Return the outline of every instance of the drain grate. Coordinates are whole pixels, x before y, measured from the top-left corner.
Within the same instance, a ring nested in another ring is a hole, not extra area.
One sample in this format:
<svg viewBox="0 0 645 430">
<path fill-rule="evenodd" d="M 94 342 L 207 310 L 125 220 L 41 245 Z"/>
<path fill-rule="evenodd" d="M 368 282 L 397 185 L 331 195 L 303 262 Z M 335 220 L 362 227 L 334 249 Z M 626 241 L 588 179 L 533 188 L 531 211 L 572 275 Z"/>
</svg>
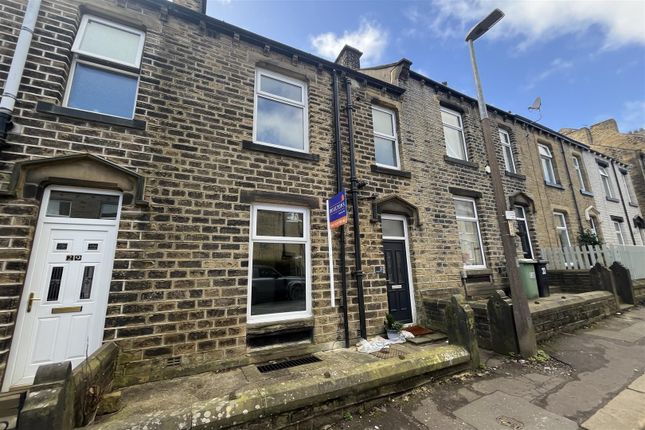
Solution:
<svg viewBox="0 0 645 430">
<path fill-rule="evenodd" d="M 301 357 L 300 358 L 269 362 L 268 364 L 258 365 L 257 368 L 260 373 L 265 373 L 288 368 L 294 367 L 306 364 L 316 363 L 322 360 L 312 355 Z"/>
<path fill-rule="evenodd" d="M 181 357 L 179 356 L 175 356 L 177 357 L 171 357 L 167 358 L 166 362 L 166 366 L 169 367 L 173 367 L 180 366 L 181 364 Z"/>
</svg>

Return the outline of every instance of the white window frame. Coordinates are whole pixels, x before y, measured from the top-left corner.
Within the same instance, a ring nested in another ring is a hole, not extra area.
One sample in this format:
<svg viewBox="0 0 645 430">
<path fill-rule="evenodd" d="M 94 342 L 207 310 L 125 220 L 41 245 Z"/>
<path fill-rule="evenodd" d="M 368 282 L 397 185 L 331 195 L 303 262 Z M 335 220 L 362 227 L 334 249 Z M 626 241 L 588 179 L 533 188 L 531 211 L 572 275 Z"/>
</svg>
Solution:
<svg viewBox="0 0 645 430">
<path fill-rule="evenodd" d="M 588 193 L 588 189 L 586 185 L 582 169 L 580 157 L 576 155 L 573 155 L 572 159 L 573 159 L 574 168 L 576 171 L 580 184 L 580 190 Z"/>
<path fill-rule="evenodd" d="M 119 24 L 112 21 L 89 14 L 83 15 L 83 16 L 83 17 L 76 37 L 72 47 L 72 52 L 82 55 L 106 61 L 107 62 L 137 69 L 140 67 L 145 39 L 145 32 L 141 30 L 132 27 Z M 84 51 L 80 48 L 81 42 L 86 31 L 89 21 L 93 21 L 104 25 L 110 27 L 140 36 L 137 56 L 134 63 L 129 63 L 98 55 L 90 52 Z"/>
<path fill-rule="evenodd" d="M 635 204 L 635 196 L 632 189 L 629 185 L 629 181 L 627 179 L 628 174 L 627 172 L 623 173 L 623 171 L 620 171 L 620 177 L 624 188 L 625 188 L 628 199 L 628 203 Z"/>
<path fill-rule="evenodd" d="M 561 218 L 562 222 L 562 226 L 556 225 L 558 224 L 555 225 L 556 233 L 559 238 L 559 232 L 560 230 L 564 230 L 567 240 L 567 245 L 561 244 L 561 246 L 565 247 L 563 246 L 571 247 L 571 243 L 568 228 L 566 219 L 566 215 L 562 212 L 556 211 L 553 212 L 554 217 L 558 217 Z"/>
<path fill-rule="evenodd" d="M 394 166 L 386 164 L 378 163 L 375 157 L 375 164 L 378 166 L 390 169 L 400 170 L 401 167 L 400 162 L 399 145 L 397 135 L 396 119 L 396 115 L 394 111 L 390 109 L 384 108 L 376 105 L 372 105 L 372 111 L 376 110 L 389 115 L 391 120 L 392 124 L 393 135 L 389 135 L 382 133 L 376 131 L 373 125 L 373 133 L 375 137 L 379 137 L 389 141 L 393 141 L 395 149 L 396 165 Z M 374 141 L 374 147 L 376 152 L 376 144 Z M 372 114 L 372 120 L 374 117 Z"/>
<path fill-rule="evenodd" d="M 460 127 L 456 127 L 446 123 L 442 121 L 442 126 L 455 130 L 459 132 L 462 138 L 462 143 L 464 154 L 463 160 L 468 161 L 468 153 L 467 148 L 464 131 L 463 120 L 461 113 L 448 108 L 441 106 L 440 111 L 450 114 L 457 117 L 459 121 Z M 446 155 L 448 144 L 445 133 L 444 134 L 444 143 L 446 147 Z M 456 158 L 455 156 L 451 158 Z M 447 156 L 451 157 L 450 155 Z"/>
<path fill-rule="evenodd" d="M 624 222 L 620 221 L 612 220 L 617 241 L 618 245 L 626 245 L 624 234 L 622 226 Z"/>
<path fill-rule="evenodd" d="M 555 172 L 552 153 L 550 149 L 547 145 L 542 144 L 538 144 L 538 150 L 542 168 L 544 179 L 548 184 L 557 184 L 558 182 Z"/>
<path fill-rule="evenodd" d="M 94 113 L 111 117 L 133 119 L 135 114 L 140 83 L 140 67 L 146 35 L 145 31 L 119 24 L 112 21 L 97 17 L 93 15 L 87 14 L 82 16 L 82 19 L 72 47 L 73 58 L 63 99 L 63 106 L 75 110 Z M 68 106 L 69 99 L 71 92 L 78 62 L 91 67 L 106 70 L 117 74 L 136 77 L 136 86 L 134 94 L 134 100 L 132 112 L 126 117 L 74 107 Z M 79 48 L 85 33 L 89 21 L 94 21 L 117 29 L 140 35 L 138 50 L 135 63 L 129 63 L 120 61 L 85 51 Z"/>
<path fill-rule="evenodd" d="M 257 67 L 255 76 L 254 95 L 253 132 L 253 142 L 258 144 L 290 151 L 305 153 L 309 153 L 309 129 L 308 106 L 308 88 L 305 82 L 268 70 Z M 258 140 L 257 135 L 258 101 L 259 96 L 283 104 L 303 109 L 303 149 L 294 148 L 283 145 L 275 144 Z M 260 87 L 261 76 L 266 76 L 282 82 L 300 87 L 302 90 L 302 102 L 297 102 L 293 100 L 262 91 Z"/>
<path fill-rule="evenodd" d="M 597 224 L 596 226 L 596 220 L 595 216 L 591 216 L 589 217 L 590 227 L 591 231 L 595 234 L 598 239 L 599 237 Z"/>
<path fill-rule="evenodd" d="M 516 210 L 517 208 L 521 209 L 522 217 L 517 217 L 516 215 L 516 220 L 517 222 L 521 222 L 525 225 L 526 229 L 529 246 L 532 258 L 536 256 L 533 249 L 532 244 L 528 222 L 526 215 L 526 212 L 524 207 L 520 205 L 515 205 Z"/>
<path fill-rule="evenodd" d="M 481 230 L 478 215 L 477 207 L 475 199 L 466 197 L 453 196 L 453 201 L 463 201 L 471 203 L 473 207 L 475 216 L 474 218 L 468 217 L 458 216 L 455 211 L 456 220 L 470 221 L 474 221 L 476 225 L 478 234 L 477 236 L 479 241 L 482 264 L 480 265 L 474 265 L 464 264 L 464 270 L 483 269 L 487 268 L 486 261 L 484 249 L 484 246 L 481 235 Z M 459 242 L 462 240 L 458 237 Z M 461 250 L 461 242 L 460 244 L 460 252 Z"/>
<path fill-rule="evenodd" d="M 504 162 L 506 171 L 512 173 L 517 173 L 514 159 L 512 146 L 510 134 L 506 129 L 498 128 L 499 136 L 502 146 Z"/>
<path fill-rule="evenodd" d="M 601 177 L 601 182 L 603 186 L 604 191 L 607 198 L 615 199 L 614 191 L 610 176 L 606 166 L 598 165 L 599 173 Z"/>
<path fill-rule="evenodd" d="M 387 214 L 381 214 L 381 219 L 402 221 L 403 225 L 404 236 L 401 237 L 397 236 L 389 236 L 383 235 L 382 240 L 403 240 L 405 243 L 407 265 L 408 281 L 412 318 L 412 322 L 405 326 L 414 325 L 417 321 L 417 317 L 416 306 L 412 274 L 411 257 L 409 243 L 409 238 L 407 218 L 401 215 Z"/>
<path fill-rule="evenodd" d="M 310 214 L 308 208 L 268 204 L 254 204 L 251 209 L 249 248 L 248 280 L 247 287 L 247 322 L 254 323 L 285 321 L 302 318 L 312 317 L 311 270 Z M 301 244 L 305 244 L 305 265 L 306 303 L 305 310 L 301 311 L 274 313 L 258 315 L 251 315 L 252 298 L 253 260 L 253 248 L 255 242 L 268 243 L 276 243 L 281 244 L 286 243 Z M 294 212 L 303 214 L 303 237 L 267 236 L 257 236 L 257 210 L 265 210 L 279 212 Z"/>
</svg>

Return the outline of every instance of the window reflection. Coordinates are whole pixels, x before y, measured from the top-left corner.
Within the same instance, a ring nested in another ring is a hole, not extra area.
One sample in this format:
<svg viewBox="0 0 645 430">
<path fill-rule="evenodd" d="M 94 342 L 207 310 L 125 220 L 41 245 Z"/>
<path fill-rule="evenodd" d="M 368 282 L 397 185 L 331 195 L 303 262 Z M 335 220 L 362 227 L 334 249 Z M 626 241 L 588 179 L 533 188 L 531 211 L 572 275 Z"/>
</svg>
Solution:
<svg viewBox="0 0 645 430">
<path fill-rule="evenodd" d="M 116 219 L 119 202 L 119 196 L 95 194 L 60 191 L 52 191 L 50 197 L 47 208 L 46 215 L 50 217 L 82 218 L 89 219 Z"/>
</svg>

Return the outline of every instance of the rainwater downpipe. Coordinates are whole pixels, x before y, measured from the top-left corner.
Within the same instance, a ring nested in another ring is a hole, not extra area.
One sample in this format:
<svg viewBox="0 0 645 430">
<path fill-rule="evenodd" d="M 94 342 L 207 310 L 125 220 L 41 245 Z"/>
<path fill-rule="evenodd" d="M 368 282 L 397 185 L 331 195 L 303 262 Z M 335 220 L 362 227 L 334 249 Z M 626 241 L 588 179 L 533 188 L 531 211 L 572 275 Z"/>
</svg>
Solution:
<svg viewBox="0 0 645 430">
<path fill-rule="evenodd" d="M 359 209 L 358 200 L 359 182 L 356 176 L 355 151 L 354 143 L 353 114 L 351 79 L 346 76 L 345 79 L 346 101 L 346 112 L 348 125 L 348 134 L 350 165 L 350 190 L 352 201 L 353 227 L 354 241 L 354 258 L 355 268 L 354 275 L 356 280 L 359 316 L 360 336 L 365 339 L 367 339 L 364 300 L 363 282 L 363 277 L 361 255 L 361 246 Z"/>
<path fill-rule="evenodd" d="M 584 232 L 584 226 L 582 220 L 578 203 L 576 196 L 576 190 L 574 184 L 572 180 L 572 176 L 570 171 L 566 153 L 565 152 L 563 140 L 559 140 L 561 150 L 564 162 L 564 166 L 566 171 L 572 194 L 580 232 Z"/>
<path fill-rule="evenodd" d="M 334 112 L 335 148 L 336 190 L 338 194 L 344 190 L 343 178 L 342 147 L 341 139 L 340 116 L 340 100 L 337 71 L 333 69 L 333 83 L 332 81 Z M 341 225 L 339 233 L 340 237 L 340 265 L 343 318 L 345 349 L 350 347 L 349 333 L 347 290 L 346 255 L 346 249 L 345 226 Z"/>
<path fill-rule="evenodd" d="M 17 96 L 33 34 L 41 5 L 41 0 L 29 0 L 26 9 L 18 39 L 10 67 L 0 101 L 0 147 L 6 146 L 6 138 L 9 131 L 13 128 L 12 117 Z"/>
<path fill-rule="evenodd" d="M 626 201 L 620 185 L 618 174 L 616 171 L 616 164 L 614 160 L 611 160 L 612 169 L 614 174 L 617 190 L 618 188 L 619 195 L 623 209 L 626 219 L 626 223 L 629 229 L 630 235 L 632 240 L 632 244 L 636 245 L 634 233 L 631 224 L 626 204 Z"/>
</svg>

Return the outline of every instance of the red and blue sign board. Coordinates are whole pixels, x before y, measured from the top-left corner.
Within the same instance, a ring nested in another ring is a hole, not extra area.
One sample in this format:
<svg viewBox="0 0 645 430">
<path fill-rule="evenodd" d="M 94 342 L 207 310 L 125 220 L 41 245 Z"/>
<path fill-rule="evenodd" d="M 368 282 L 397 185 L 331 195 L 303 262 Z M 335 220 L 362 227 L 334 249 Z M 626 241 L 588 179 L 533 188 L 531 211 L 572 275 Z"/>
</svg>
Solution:
<svg viewBox="0 0 645 430">
<path fill-rule="evenodd" d="M 346 224 L 348 220 L 347 211 L 347 207 L 345 191 L 342 191 L 328 200 L 328 214 L 329 224 L 331 228 L 337 228 L 341 226 Z"/>
</svg>

